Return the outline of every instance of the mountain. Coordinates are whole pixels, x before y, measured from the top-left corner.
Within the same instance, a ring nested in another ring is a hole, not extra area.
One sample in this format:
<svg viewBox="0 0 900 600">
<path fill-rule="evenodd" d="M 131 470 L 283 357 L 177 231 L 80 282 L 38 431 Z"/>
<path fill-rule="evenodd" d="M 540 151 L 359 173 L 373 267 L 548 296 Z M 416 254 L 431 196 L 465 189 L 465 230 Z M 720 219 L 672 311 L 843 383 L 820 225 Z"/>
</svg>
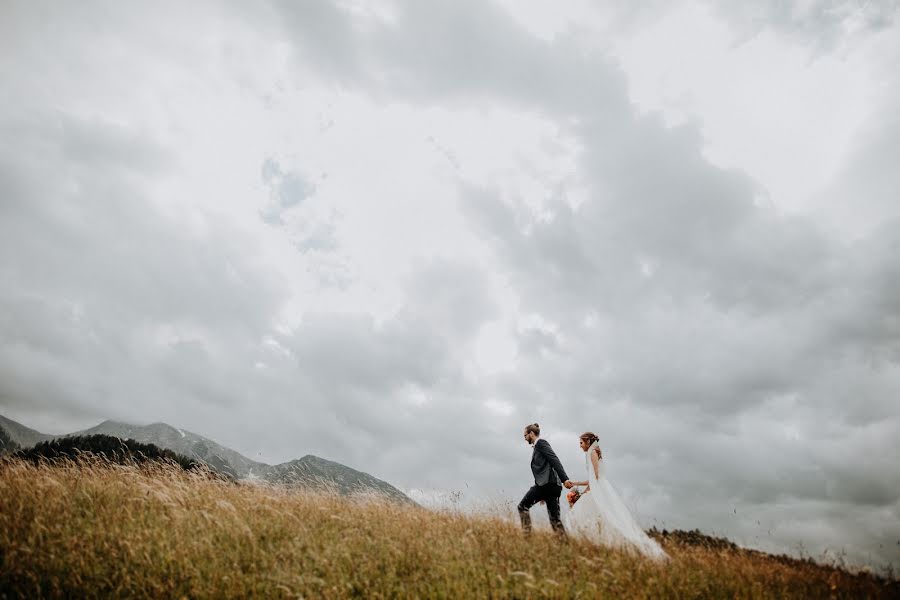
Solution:
<svg viewBox="0 0 900 600">
<path fill-rule="evenodd" d="M 269 482 L 280 484 L 309 486 L 314 487 L 323 483 L 327 486 L 332 487 L 341 495 L 348 495 L 374 493 L 395 501 L 412 503 L 412 500 L 395 487 L 366 473 L 358 471 L 341 464 L 311 455 L 299 459 L 271 467 L 265 478 Z"/>
<path fill-rule="evenodd" d="M 186 457 L 201 460 L 210 466 L 213 470 L 227 474 L 235 478 L 240 479 L 263 474 L 270 466 L 252 460 L 199 434 L 175 428 L 165 423 L 155 423 L 145 426 L 139 426 L 108 420 L 93 427 L 71 435 L 84 435 L 101 434 L 133 439 L 139 442 L 153 444 L 161 448 L 166 448 Z"/>
<path fill-rule="evenodd" d="M 235 451 L 199 434 L 173 427 L 165 423 L 155 423 L 143 426 L 108 420 L 88 429 L 57 436 L 37 432 L 0 415 L 0 431 L 5 431 L 10 440 L 9 445 L 16 444 L 22 448 L 28 448 L 42 442 L 64 437 L 79 436 L 106 435 L 152 445 L 169 450 L 185 457 L 202 461 L 215 471 L 239 479 L 248 479 L 298 487 L 335 489 L 339 494 L 349 495 L 370 493 L 403 503 L 414 503 L 405 494 L 390 484 L 373 476 L 338 463 L 311 455 L 274 466 L 252 460 Z M 0 453 L 4 452 L 4 435 L 0 432 Z"/>
<path fill-rule="evenodd" d="M 93 434 L 85 436 L 68 436 L 38 443 L 33 447 L 16 452 L 15 457 L 38 463 L 47 460 L 54 461 L 60 459 L 72 460 L 77 459 L 81 453 L 89 453 L 95 455 L 103 455 L 107 461 L 118 464 L 144 463 L 157 460 L 167 460 L 178 465 L 185 470 L 192 470 L 202 465 L 200 462 L 177 454 L 170 450 L 160 448 L 154 445 L 102 434 Z"/>
<path fill-rule="evenodd" d="M 9 438 L 19 446 L 24 448 L 33 446 L 40 442 L 50 440 L 57 436 L 41 433 L 0 415 L 0 426 L 7 434 Z"/>
<path fill-rule="evenodd" d="M 20 448 L 19 444 L 14 441 L 9 433 L 0 425 L 0 455 L 1 455 L 13 452 Z"/>
</svg>

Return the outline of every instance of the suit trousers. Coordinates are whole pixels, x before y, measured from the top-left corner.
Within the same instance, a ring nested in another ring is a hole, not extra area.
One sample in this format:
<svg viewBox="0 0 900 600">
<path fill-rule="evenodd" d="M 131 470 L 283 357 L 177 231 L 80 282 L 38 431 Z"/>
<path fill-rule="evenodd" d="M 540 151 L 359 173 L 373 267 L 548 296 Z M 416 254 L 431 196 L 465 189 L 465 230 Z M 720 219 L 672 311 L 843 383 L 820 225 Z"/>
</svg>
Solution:
<svg viewBox="0 0 900 600">
<path fill-rule="evenodd" d="M 560 535 L 565 535 L 565 531 L 560 518 L 560 509 L 559 498 L 562 491 L 562 487 L 553 483 L 549 483 L 541 486 L 535 485 L 530 488 L 517 506 L 523 528 L 526 533 L 530 533 L 532 527 L 529 509 L 539 502 L 543 500 L 546 504 L 552 528 Z"/>
</svg>

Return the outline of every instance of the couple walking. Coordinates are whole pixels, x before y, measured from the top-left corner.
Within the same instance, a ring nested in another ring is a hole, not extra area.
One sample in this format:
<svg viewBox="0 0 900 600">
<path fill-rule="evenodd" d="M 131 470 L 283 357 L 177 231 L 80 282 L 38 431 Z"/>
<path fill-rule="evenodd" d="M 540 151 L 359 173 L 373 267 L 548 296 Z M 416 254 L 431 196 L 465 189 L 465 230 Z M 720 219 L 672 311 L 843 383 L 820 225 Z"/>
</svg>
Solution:
<svg viewBox="0 0 900 600">
<path fill-rule="evenodd" d="M 575 536 L 587 539 L 595 543 L 637 551 L 650 558 L 664 560 L 667 556 L 660 546 L 641 529 L 618 494 L 606 478 L 605 465 L 596 435 L 590 432 L 583 433 L 579 439 L 580 447 L 585 454 L 586 481 L 572 481 L 548 442 L 540 437 L 540 427 L 536 422 L 525 427 L 524 438 L 533 448 L 531 467 L 535 483 L 524 496 L 517 507 L 525 533 L 531 532 L 530 508 L 541 501 L 546 504 L 552 527 L 560 536 L 566 536 L 566 528 Z M 572 506 L 566 517 L 565 527 L 560 517 L 559 499 L 563 485 L 568 489 L 578 486 L 586 486 L 588 490 L 580 494 L 570 494 Z"/>
</svg>

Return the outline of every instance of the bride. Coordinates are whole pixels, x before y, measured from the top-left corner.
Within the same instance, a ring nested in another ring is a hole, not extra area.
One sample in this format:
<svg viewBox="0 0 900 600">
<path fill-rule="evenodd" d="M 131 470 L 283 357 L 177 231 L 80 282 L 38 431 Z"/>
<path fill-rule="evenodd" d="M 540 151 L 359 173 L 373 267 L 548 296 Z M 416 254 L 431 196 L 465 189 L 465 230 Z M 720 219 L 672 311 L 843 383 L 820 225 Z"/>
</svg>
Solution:
<svg viewBox="0 0 900 600">
<path fill-rule="evenodd" d="M 623 501 L 607 479 L 605 465 L 598 443 L 598 438 L 593 432 L 586 432 L 580 436 L 580 445 L 585 454 L 585 459 L 588 481 L 572 481 L 572 486 L 588 486 L 588 490 L 580 494 L 566 517 L 566 529 L 577 537 L 582 537 L 599 544 L 635 550 L 650 558 L 665 561 L 668 557 L 659 544 L 645 533 L 634 519 Z"/>
</svg>

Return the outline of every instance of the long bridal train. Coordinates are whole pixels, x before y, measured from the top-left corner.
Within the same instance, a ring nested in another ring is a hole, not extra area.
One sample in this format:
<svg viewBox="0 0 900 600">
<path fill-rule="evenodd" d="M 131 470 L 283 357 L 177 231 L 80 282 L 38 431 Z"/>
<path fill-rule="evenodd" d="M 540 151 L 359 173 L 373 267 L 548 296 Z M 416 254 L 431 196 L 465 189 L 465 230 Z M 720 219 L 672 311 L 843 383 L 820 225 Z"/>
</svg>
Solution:
<svg viewBox="0 0 900 600">
<path fill-rule="evenodd" d="M 605 461 L 598 457 L 595 465 L 590 456 L 597 454 L 597 444 L 595 440 L 585 453 L 587 479 L 590 489 L 582 494 L 570 511 L 566 518 L 566 530 L 574 536 L 581 537 L 602 545 L 636 551 L 652 559 L 663 561 L 669 558 L 658 543 L 647 535 L 633 517 L 624 502 L 606 477 Z"/>
</svg>

